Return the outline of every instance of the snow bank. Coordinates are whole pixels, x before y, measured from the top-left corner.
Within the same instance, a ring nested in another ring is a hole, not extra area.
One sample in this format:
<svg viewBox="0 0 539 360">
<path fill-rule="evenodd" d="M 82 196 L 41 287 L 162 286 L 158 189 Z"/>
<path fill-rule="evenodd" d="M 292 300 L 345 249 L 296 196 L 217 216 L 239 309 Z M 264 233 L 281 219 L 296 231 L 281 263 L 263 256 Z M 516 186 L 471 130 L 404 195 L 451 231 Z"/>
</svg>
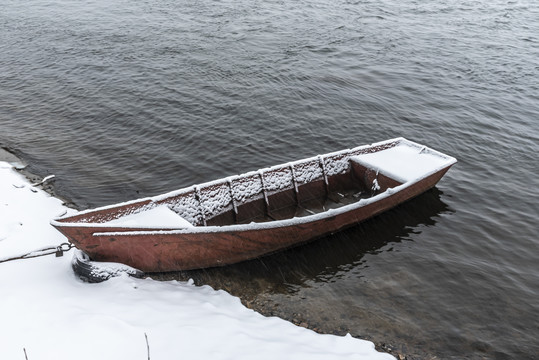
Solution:
<svg viewBox="0 0 539 360">
<path fill-rule="evenodd" d="M 145 279 L 118 277 L 99 284 L 87 284 L 77 279 L 70 268 L 71 253 L 61 258 L 51 256 L 0 263 L 0 359 L 23 359 L 25 348 L 29 359 L 93 359 L 147 359 L 145 332 L 148 337 L 151 359 L 351 359 L 395 359 L 390 355 L 376 352 L 372 343 L 347 336 L 320 335 L 275 317 L 268 318 L 244 307 L 237 298 L 206 286 L 198 287 L 189 282 L 161 282 Z M 48 224 L 50 219 L 70 210 L 63 207 L 61 201 L 33 188 L 5 162 L 0 162 L 0 257 L 6 257 L 50 245 L 57 245 L 66 240 Z"/>
</svg>

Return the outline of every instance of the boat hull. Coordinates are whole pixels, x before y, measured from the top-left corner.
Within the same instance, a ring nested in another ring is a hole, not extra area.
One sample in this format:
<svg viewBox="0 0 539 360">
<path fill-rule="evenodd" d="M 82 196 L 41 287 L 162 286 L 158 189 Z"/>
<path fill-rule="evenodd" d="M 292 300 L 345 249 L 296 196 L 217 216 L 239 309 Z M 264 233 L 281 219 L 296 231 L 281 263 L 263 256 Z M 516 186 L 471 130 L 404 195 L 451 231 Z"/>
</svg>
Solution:
<svg viewBox="0 0 539 360">
<path fill-rule="evenodd" d="M 259 257 L 308 242 L 354 225 L 379 214 L 415 197 L 434 187 L 450 167 L 450 165 L 418 181 L 398 186 L 389 193 L 385 193 L 363 202 L 359 202 L 337 210 L 319 214 L 309 217 L 253 225 L 249 224 L 226 227 L 198 227 L 184 230 L 138 229 L 111 228 L 104 232 L 97 232 L 93 227 L 56 226 L 72 242 L 96 261 L 116 262 L 123 263 L 146 272 L 161 272 L 186 270 L 227 265 Z"/>
</svg>

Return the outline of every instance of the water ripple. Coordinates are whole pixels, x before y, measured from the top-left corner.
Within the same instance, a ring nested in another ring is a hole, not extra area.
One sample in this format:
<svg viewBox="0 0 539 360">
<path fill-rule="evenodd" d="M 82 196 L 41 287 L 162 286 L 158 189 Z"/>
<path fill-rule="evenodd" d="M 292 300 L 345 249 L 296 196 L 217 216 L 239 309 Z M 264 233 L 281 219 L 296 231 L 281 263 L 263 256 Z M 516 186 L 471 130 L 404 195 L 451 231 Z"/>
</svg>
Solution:
<svg viewBox="0 0 539 360">
<path fill-rule="evenodd" d="M 0 14 L 0 143 L 15 150 L 40 174 L 56 173 L 56 188 L 82 208 L 128 200 L 295 159 L 398 136 L 422 142 L 457 157 L 459 161 L 434 192 L 371 222 L 311 245 L 247 265 L 212 272 L 213 278 L 228 277 L 244 287 L 238 295 L 245 296 L 252 281 L 272 284 L 256 294 L 318 322 L 322 330 L 335 333 L 336 329 L 394 344 L 406 353 L 426 358 L 529 358 L 539 352 L 534 314 L 538 313 L 537 220 L 539 198 L 536 155 L 539 151 L 538 23 L 539 8 L 534 1 L 348 1 L 323 2 L 319 0 L 246 2 L 229 0 L 188 2 L 30 0 L 22 8 L 19 1 L 6 0 Z"/>
</svg>

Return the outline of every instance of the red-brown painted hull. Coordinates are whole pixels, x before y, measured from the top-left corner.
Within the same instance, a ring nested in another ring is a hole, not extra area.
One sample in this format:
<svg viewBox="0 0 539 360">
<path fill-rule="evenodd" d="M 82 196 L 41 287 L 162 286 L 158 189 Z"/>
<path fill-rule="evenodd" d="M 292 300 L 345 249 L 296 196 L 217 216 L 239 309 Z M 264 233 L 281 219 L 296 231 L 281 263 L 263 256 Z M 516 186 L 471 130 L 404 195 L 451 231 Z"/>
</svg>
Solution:
<svg viewBox="0 0 539 360">
<path fill-rule="evenodd" d="M 266 223 L 261 226 L 239 225 L 221 228 L 217 231 L 214 227 L 189 230 L 162 231 L 147 229 L 138 229 L 108 228 L 106 235 L 95 231 L 102 231 L 89 226 L 83 227 L 54 225 L 63 233 L 80 249 L 85 251 L 94 261 L 121 262 L 146 272 L 161 272 L 220 266 L 255 258 L 303 243 L 341 230 L 379 214 L 421 194 L 434 186 L 449 169 L 450 165 L 435 173 L 376 201 L 372 201 L 363 206 L 354 206 L 348 211 L 334 213 L 320 214 L 311 220 L 307 217 L 300 221 Z"/>
<path fill-rule="evenodd" d="M 53 220 L 52 224 L 77 247 L 89 255 L 92 260 L 123 263 L 146 272 L 161 272 L 220 266 L 255 258 L 307 242 L 338 231 L 370 218 L 413 198 L 433 187 L 456 161 L 451 157 L 405 139 L 399 138 L 284 164 L 179 190 L 159 196 L 81 212 L 75 215 Z M 147 221 L 146 216 L 129 225 L 123 221 L 133 215 L 146 215 L 155 209 L 173 213 L 172 226 L 162 222 L 163 213 L 159 213 L 159 226 Z"/>
</svg>

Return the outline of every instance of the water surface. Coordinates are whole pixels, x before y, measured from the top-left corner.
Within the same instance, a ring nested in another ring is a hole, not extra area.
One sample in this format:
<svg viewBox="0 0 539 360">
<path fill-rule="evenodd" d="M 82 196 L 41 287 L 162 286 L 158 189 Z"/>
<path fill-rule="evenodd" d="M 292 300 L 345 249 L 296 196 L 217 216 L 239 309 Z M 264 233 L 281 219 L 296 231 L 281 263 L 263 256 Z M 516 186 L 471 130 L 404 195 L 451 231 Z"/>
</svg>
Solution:
<svg viewBox="0 0 539 360">
<path fill-rule="evenodd" d="M 225 176 L 322 153 L 402 136 L 457 157 L 459 161 L 433 191 L 391 212 L 345 232 L 281 254 L 232 267 L 193 273 L 198 281 L 224 287 L 261 309 L 327 332 L 348 333 L 390 345 L 412 358 L 485 359 L 538 358 L 539 244 L 537 237 L 539 121 L 539 5 L 534 1 L 392 1 L 329 1 L 139 1 L 3 0 L 0 17 L 0 144 L 16 151 L 39 175 L 56 174 L 56 190 L 82 209 L 160 193 Z"/>
</svg>

